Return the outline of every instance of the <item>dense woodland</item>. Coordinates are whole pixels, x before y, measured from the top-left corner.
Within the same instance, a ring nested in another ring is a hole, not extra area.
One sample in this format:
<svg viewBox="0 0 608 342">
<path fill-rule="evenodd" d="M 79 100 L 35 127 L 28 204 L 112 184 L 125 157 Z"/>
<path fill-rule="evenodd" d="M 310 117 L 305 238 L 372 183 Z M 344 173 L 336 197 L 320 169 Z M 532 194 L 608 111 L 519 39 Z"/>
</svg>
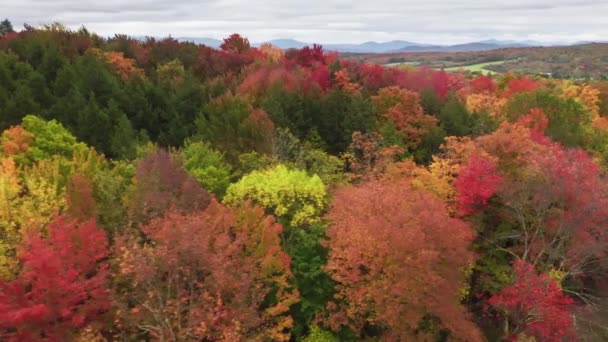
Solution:
<svg viewBox="0 0 608 342">
<path fill-rule="evenodd" d="M 236 34 L 226 38 L 219 50 L 167 38 L 140 40 L 120 35 L 106 39 L 82 29 L 73 32 L 57 24 L 15 32 L 6 20 L 0 26 L 0 250 L 0 341 L 497 341 L 600 341 L 608 339 L 608 180 L 608 88 L 603 84 L 541 79 L 515 74 L 473 77 L 422 68 L 390 68 L 346 60 L 317 46 L 285 51 L 272 46 L 251 47 L 248 40 Z"/>
</svg>

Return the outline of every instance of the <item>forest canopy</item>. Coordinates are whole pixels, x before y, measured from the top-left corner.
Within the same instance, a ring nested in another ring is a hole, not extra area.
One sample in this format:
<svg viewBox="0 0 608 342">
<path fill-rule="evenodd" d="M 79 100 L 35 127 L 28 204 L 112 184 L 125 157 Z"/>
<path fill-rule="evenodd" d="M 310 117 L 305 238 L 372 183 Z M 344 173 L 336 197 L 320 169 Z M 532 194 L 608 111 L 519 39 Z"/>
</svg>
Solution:
<svg viewBox="0 0 608 342">
<path fill-rule="evenodd" d="M 13 341 L 374 341 L 596 341 L 608 338 L 608 177 L 608 83 L 539 78 L 523 74 L 476 75 L 423 68 L 391 68 L 349 60 L 318 45 L 284 51 L 267 43 L 257 48 L 237 33 L 226 38 L 219 49 L 168 38 L 101 37 L 84 28 L 74 31 L 56 23 L 15 32 L 7 20 L 0 28 L 0 340 Z"/>
</svg>

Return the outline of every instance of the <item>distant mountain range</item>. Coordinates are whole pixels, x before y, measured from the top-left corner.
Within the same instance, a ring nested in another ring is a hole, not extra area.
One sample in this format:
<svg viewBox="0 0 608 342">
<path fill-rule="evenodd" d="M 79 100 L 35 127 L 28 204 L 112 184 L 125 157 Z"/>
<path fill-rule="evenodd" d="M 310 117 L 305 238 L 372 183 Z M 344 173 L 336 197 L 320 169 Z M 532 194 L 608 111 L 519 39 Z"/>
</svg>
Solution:
<svg viewBox="0 0 608 342">
<path fill-rule="evenodd" d="M 484 51 L 502 48 L 527 47 L 576 45 L 589 42 L 581 42 L 572 44 L 564 43 L 551 43 L 528 40 L 524 41 L 502 40 L 490 39 L 470 43 L 450 45 L 437 45 L 411 42 L 399 40 L 384 42 L 379 42 L 371 41 L 359 44 L 322 44 L 325 50 L 342 52 L 343 53 L 381 53 L 404 52 L 455 52 Z M 254 43 L 253 46 L 258 46 L 264 43 L 270 43 L 283 49 L 300 48 L 313 44 L 291 39 L 276 39 L 265 42 Z M 217 39 L 209 38 L 178 37 L 177 39 L 181 41 L 190 41 L 199 44 L 203 44 L 215 48 L 219 47 L 222 41 Z"/>
</svg>

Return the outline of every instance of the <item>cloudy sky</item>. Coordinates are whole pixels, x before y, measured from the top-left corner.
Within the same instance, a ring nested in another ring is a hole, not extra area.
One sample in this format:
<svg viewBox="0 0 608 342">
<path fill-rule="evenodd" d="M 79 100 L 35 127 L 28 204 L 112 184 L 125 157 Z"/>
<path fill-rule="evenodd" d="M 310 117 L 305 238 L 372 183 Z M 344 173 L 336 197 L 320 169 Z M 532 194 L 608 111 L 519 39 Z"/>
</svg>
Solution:
<svg viewBox="0 0 608 342">
<path fill-rule="evenodd" d="M 385 41 L 397 39 L 425 43 L 460 43 L 489 38 L 570 42 L 608 40 L 608 0 L 415 0 L 265 0 L 130 0 L 0 0 L 0 16 L 9 18 L 17 29 L 24 23 L 35 25 L 57 21 L 75 29 L 84 24 L 88 29 L 103 35 L 118 33 L 137 35 L 222 38 L 233 32 L 241 33 L 255 42 L 278 38 L 292 38 L 309 42 L 332 43 L 354 43 L 372 40 Z"/>
</svg>

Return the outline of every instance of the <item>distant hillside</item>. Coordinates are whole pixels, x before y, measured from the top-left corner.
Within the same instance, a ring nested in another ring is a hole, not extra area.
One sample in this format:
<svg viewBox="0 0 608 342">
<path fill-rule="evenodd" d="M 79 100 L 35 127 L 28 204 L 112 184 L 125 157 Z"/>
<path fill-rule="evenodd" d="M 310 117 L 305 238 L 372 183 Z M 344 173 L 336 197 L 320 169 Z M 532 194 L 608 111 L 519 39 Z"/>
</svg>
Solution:
<svg viewBox="0 0 608 342">
<path fill-rule="evenodd" d="M 420 65 L 440 69 L 456 68 L 483 63 L 503 61 L 505 63 L 494 63 L 485 68 L 489 70 L 502 73 L 507 72 L 515 72 L 527 74 L 541 74 L 559 78 L 585 78 L 604 79 L 608 77 L 608 43 L 592 43 L 568 46 L 504 47 L 496 49 L 485 49 L 493 44 L 483 43 L 477 44 L 473 43 L 454 47 L 455 51 L 447 49 L 436 51 L 418 51 L 411 48 L 407 51 L 392 53 L 341 53 L 342 57 L 369 63 L 388 64 L 397 64 L 402 63 Z M 469 49 L 466 51 L 457 51 L 460 49 Z"/>
<path fill-rule="evenodd" d="M 398 40 L 383 42 L 370 41 L 358 44 L 343 44 L 339 43 L 329 44 L 321 44 L 327 51 L 336 51 L 342 53 L 378 53 L 409 52 L 452 52 L 485 51 L 506 48 L 520 47 L 547 46 L 568 45 L 561 43 L 550 43 L 534 41 L 504 41 L 493 39 L 462 44 L 450 45 L 438 45 Z M 300 48 L 313 45 L 310 43 L 291 39 L 276 39 L 268 41 L 251 43 L 257 47 L 264 43 L 270 43 L 283 49 Z M 220 46 L 221 40 L 210 38 L 184 37 L 178 37 L 178 41 L 187 41 L 205 45 L 216 48 Z"/>
</svg>

